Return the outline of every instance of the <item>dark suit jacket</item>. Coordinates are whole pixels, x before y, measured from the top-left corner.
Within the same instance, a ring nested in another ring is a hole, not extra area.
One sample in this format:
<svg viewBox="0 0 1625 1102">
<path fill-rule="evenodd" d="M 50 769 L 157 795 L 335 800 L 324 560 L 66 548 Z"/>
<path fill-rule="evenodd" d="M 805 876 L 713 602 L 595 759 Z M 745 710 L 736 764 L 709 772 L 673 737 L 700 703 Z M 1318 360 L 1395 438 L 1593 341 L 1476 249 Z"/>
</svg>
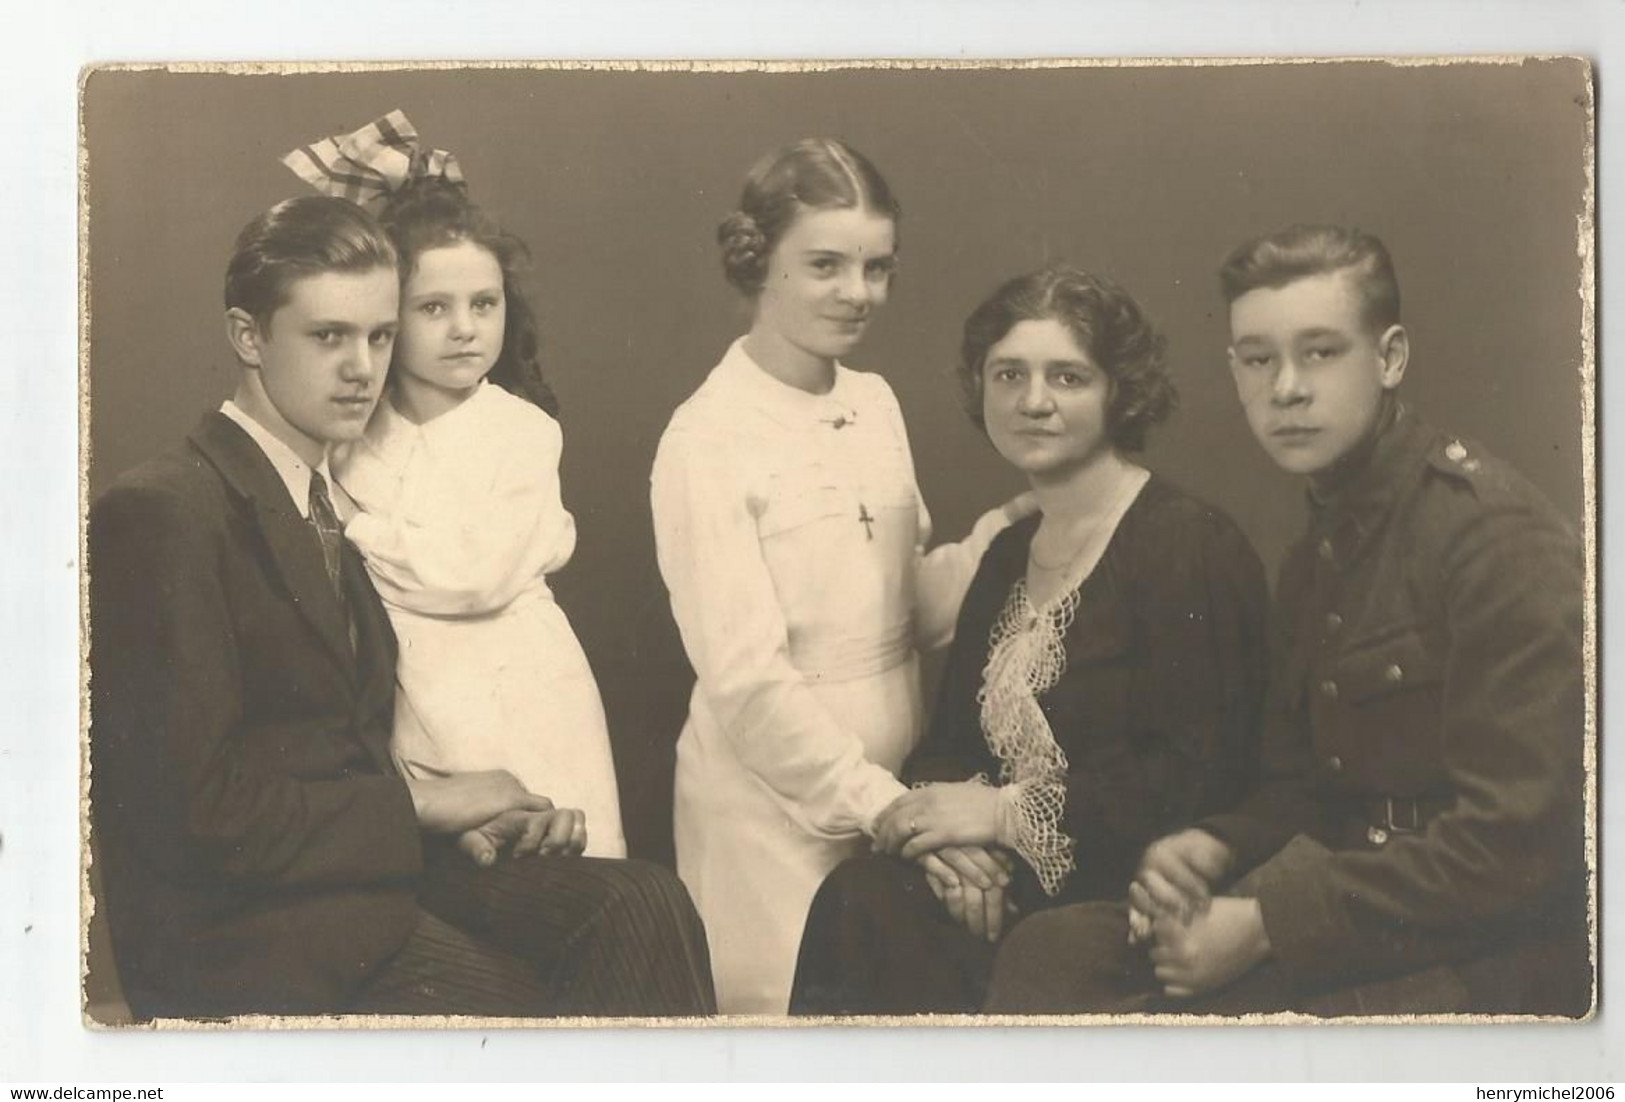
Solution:
<svg viewBox="0 0 1625 1102">
<path fill-rule="evenodd" d="M 181 448 L 125 474 L 93 505 L 89 523 L 91 714 L 93 820 L 115 950 L 131 1007 L 141 1017 L 334 1011 L 403 943 L 416 920 L 415 882 L 422 869 L 422 847 L 411 798 L 388 758 L 396 651 L 392 630 L 356 552 L 345 544 L 342 575 L 358 636 L 352 652 L 341 607 L 325 573 L 319 541 L 260 448 L 229 418 L 211 412 Z"/>
</svg>

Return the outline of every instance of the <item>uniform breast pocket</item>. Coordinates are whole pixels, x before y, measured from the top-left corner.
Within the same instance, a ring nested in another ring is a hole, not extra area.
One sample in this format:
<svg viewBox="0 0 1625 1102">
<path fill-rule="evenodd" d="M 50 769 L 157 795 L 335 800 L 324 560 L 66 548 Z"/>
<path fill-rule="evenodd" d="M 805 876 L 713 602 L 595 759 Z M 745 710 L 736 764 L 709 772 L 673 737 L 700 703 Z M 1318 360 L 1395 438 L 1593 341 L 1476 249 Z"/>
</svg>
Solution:
<svg viewBox="0 0 1625 1102">
<path fill-rule="evenodd" d="M 1414 623 L 1356 643 L 1337 660 L 1333 670 L 1336 698 L 1334 709 L 1342 732 L 1341 745 L 1358 751 L 1358 756 L 1369 766 L 1371 775 L 1407 789 L 1428 782 L 1440 764 L 1441 710 L 1444 664 L 1437 648 L 1430 646 Z"/>
</svg>

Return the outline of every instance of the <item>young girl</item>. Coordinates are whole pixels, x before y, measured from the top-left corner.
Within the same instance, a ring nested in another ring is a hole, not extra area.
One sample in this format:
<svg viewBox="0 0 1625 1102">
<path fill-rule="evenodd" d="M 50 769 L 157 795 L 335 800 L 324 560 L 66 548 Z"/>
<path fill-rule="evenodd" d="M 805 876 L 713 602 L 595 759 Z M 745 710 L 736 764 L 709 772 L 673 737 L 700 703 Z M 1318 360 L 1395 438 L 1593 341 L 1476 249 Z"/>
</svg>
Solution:
<svg viewBox="0 0 1625 1102">
<path fill-rule="evenodd" d="M 625 846 L 605 715 L 591 668 L 546 579 L 569 561 L 577 539 L 572 515 L 562 505 L 558 472 L 562 443 L 553 397 L 538 371 L 535 318 L 515 283 L 526 249 L 472 205 L 453 163 L 446 175 L 415 172 L 389 188 L 379 216 L 401 254 L 401 312 L 388 389 L 362 439 L 335 463 L 336 480 L 358 509 L 344 532 L 361 551 L 399 639 L 398 687 L 392 753 L 406 776 L 432 776 L 500 768 L 511 772 L 530 790 L 548 796 L 572 823 L 549 832 L 549 851 L 623 858 Z"/>
<path fill-rule="evenodd" d="M 895 775 L 919 734 L 921 713 L 916 646 L 945 643 L 982 550 L 1010 520 L 999 509 L 982 518 L 967 541 L 923 553 L 930 531 L 897 401 L 883 378 L 841 366 L 887 298 L 897 247 L 898 204 L 873 164 L 839 141 L 808 139 L 768 154 L 748 174 L 739 209 L 718 228 L 725 274 L 753 303 L 753 325 L 670 420 L 651 477 L 659 563 L 697 680 L 678 747 L 675 808 L 677 866 L 707 925 L 721 1011 L 784 1014 L 807 906 L 822 877 L 846 857 L 861 851 L 881 812 L 906 790 Z"/>
</svg>

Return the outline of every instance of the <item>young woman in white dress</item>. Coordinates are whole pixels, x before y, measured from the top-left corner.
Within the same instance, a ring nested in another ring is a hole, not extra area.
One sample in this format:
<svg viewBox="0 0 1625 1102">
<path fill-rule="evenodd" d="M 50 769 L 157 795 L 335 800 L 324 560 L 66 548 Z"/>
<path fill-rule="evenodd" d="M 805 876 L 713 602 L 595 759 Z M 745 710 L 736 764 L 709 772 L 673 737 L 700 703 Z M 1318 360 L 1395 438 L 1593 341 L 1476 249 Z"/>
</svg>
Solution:
<svg viewBox="0 0 1625 1102">
<path fill-rule="evenodd" d="M 554 401 L 536 365 L 537 324 L 513 277 L 526 251 L 470 203 L 462 184 L 429 176 L 406 182 L 390 196 L 380 216 L 400 252 L 404 283 L 389 388 L 362 440 L 335 463 L 336 480 L 358 509 L 344 532 L 361 551 L 399 639 L 398 689 L 392 753 L 407 776 L 434 776 L 502 768 L 557 805 L 539 852 L 618 858 L 626 855 L 611 748 L 598 688 L 582 648 L 548 584 L 548 576 L 568 563 L 577 541 L 573 518 L 563 505 L 558 469 L 563 444 Z M 464 837 L 483 864 L 497 856 L 489 841 Z"/>
<path fill-rule="evenodd" d="M 764 156 L 747 176 L 739 208 L 717 231 L 727 279 L 752 301 L 753 324 L 673 417 L 661 440 L 652 475 L 652 501 L 660 567 L 697 681 L 676 754 L 675 833 L 678 870 L 706 922 L 721 1012 L 784 1014 L 807 907 L 822 878 L 844 858 L 865 850 L 879 814 L 906 790 L 895 776 L 922 729 L 917 649 L 947 643 L 964 593 L 986 546 L 1025 502 L 986 513 L 964 542 L 925 551 L 931 532 L 897 401 L 882 377 L 843 366 L 888 295 L 897 250 L 898 206 L 874 165 L 839 141 L 809 138 Z M 984 855 L 948 851 L 957 873 L 990 884 L 1008 873 Z"/>
</svg>

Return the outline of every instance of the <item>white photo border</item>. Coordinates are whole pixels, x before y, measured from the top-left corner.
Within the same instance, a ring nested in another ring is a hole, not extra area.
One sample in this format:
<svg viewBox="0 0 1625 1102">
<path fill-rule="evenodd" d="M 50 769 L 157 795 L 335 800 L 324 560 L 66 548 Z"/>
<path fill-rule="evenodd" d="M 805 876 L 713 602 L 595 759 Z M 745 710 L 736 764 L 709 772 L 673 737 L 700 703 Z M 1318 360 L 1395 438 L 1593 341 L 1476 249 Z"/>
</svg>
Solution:
<svg viewBox="0 0 1625 1102">
<path fill-rule="evenodd" d="M 1486 1082 L 1577 1082 L 1621 1077 L 1624 1045 L 1610 1041 L 1608 998 L 1622 972 L 1604 951 L 1603 1008 L 1596 1023 L 1577 1026 L 995 1029 L 683 1029 L 324 1033 L 104 1033 L 80 1025 L 78 885 L 78 454 L 77 71 L 84 64 L 119 61 L 494 59 L 530 57 L 586 59 L 1154 57 L 1553 54 L 1588 56 L 1598 66 L 1598 212 L 1622 166 L 1605 125 L 1621 106 L 1608 65 L 1625 57 L 1625 11 L 1617 2 L 1397 1 L 1173 0 L 1153 7 L 1126 2 L 834 0 L 797 4 L 720 0 L 523 4 L 292 0 L 222 13 L 199 0 L 149 7 L 65 0 L 10 15 L 14 56 L 0 70 L 0 113 L 12 158 L 5 238 L 13 251 L 0 286 L 0 331 L 13 337 L 0 380 L 6 402 L 0 506 L 8 537 L 0 541 L 6 660 L 0 669 L 0 903 L 0 1082 L 163 1082 L 280 1079 L 299 1081 L 770 1078 L 949 1079 L 1440 1079 Z M 1617 788 L 1622 767 L 1603 752 L 1599 786 Z M 1598 500 L 1601 548 L 1612 547 L 1607 500 Z M 1599 335 L 1610 312 L 1606 280 L 1599 280 Z M 1620 927 L 1618 907 L 1605 914 L 1604 950 Z M 1620 399 L 1599 386 L 1602 424 Z M 1603 623 L 1620 598 L 1611 594 L 1604 562 Z M 1599 436 L 1603 489 L 1615 463 Z M 1621 249 L 1602 236 L 1598 270 Z M 1604 686 L 1617 663 L 1601 651 Z M 1603 816 L 1617 825 L 1622 813 L 1604 801 Z"/>
</svg>

